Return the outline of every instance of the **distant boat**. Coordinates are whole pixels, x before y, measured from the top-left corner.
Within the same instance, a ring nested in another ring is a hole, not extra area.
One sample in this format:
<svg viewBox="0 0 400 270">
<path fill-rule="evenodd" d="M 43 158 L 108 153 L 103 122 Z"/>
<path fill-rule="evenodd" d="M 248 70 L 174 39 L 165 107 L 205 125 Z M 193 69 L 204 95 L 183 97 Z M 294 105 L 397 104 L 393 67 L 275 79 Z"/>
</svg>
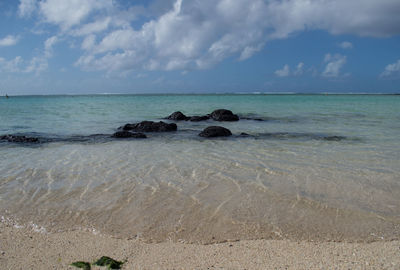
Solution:
<svg viewBox="0 0 400 270">
<path fill-rule="evenodd" d="M 6 93 L 5 97 L 8 99 L 9 97 Z"/>
</svg>

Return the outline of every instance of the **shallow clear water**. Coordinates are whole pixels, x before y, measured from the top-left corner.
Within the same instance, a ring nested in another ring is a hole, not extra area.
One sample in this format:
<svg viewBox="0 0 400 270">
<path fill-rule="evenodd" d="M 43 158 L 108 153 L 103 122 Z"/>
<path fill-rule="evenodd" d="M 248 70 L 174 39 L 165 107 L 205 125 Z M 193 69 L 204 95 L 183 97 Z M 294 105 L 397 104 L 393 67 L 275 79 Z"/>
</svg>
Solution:
<svg viewBox="0 0 400 270">
<path fill-rule="evenodd" d="M 142 95 L 98 96 L 45 96 L 0 98 L 0 134 L 19 134 L 49 138 L 64 138 L 53 142 L 34 144 L 20 144 L 0 142 L 0 214 L 23 225 L 34 223 L 45 227 L 47 231 L 93 228 L 102 232 L 124 237 L 137 237 L 151 241 L 178 240 L 194 242 L 209 242 L 233 239 L 274 238 L 354 240 L 394 239 L 400 237 L 400 120 L 400 96 L 363 95 Z M 159 120 L 178 110 L 188 115 L 203 115 L 219 108 L 229 109 L 243 117 L 261 118 L 266 121 L 242 120 L 235 122 L 177 122 L 178 132 L 151 134 L 145 140 L 116 140 L 108 137 L 121 125 L 146 120 Z M 234 136 L 224 139 L 204 139 L 196 136 L 202 129 L 211 125 L 220 125 L 230 129 Z M 76 140 L 92 134 L 103 134 L 100 139 Z M 328 140 L 332 136 L 341 136 L 341 140 Z M 249 137 L 239 136 L 241 132 L 249 133 Z"/>
</svg>

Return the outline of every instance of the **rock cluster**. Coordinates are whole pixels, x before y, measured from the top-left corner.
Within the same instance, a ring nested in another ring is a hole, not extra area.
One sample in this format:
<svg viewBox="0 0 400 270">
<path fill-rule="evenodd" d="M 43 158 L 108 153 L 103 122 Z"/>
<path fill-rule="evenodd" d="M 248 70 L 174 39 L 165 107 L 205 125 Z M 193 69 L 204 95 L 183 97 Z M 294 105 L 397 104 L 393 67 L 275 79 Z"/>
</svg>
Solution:
<svg viewBox="0 0 400 270">
<path fill-rule="evenodd" d="M 39 138 L 34 137 L 30 137 L 19 135 L 2 135 L 4 136 L 0 136 L 0 141 L 4 141 L 16 143 L 35 143 L 39 142 Z"/>
<path fill-rule="evenodd" d="M 123 126 L 119 127 L 117 131 L 112 135 L 104 134 L 97 134 L 88 136 L 68 138 L 72 141 L 86 141 L 93 138 L 111 138 L 135 138 L 133 139 L 148 138 L 145 133 L 164 132 L 170 132 L 177 131 L 177 125 L 174 123 L 168 123 L 161 121 L 157 122 L 151 121 L 144 121 L 132 124 L 128 123 Z M 209 114 L 201 116 L 187 116 L 178 110 L 167 117 L 165 119 L 176 121 L 194 121 L 192 122 L 205 121 L 211 119 L 215 121 L 237 121 L 239 120 L 239 116 L 226 109 L 218 109 Z M 289 138 L 307 138 L 330 141 L 340 141 L 346 139 L 346 137 L 340 136 L 325 136 L 320 134 L 298 133 L 270 133 L 258 134 L 257 137 L 282 139 Z M 15 143 L 30 143 L 59 141 L 59 139 L 50 138 L 50 139 L 32 137 L 20 135 L 9 135 L 0 136 L 0 141 L 3 141 Z M 230 130 L 221 126 L 208 126 L 197 135 L 205 138 L 224 137 L 231 136 L 232 134 Z M 240 119 L 247 120 L 264 121 L 264 119 L 247 117 L 241 117 Z M 255 137 L 246 133 L 242 133 L 237 136 L 240 137 Z"/>
<path fill-rule="evenodd" d="M 167 123 L 160 121 L 161 122 L 146 121 L 142 121 L 142 122 L 135 124 L 127 124 L 121 128 L 123 131 L 144 132 L 167 132 L 176 131 L 178 126 L 174 123 Z"/>
<path fill-rule="evenodd" d="M 239 119 L 238 115 L 232 113 L 232 111 L 224 109 L 217 109 L 219 110 L 215 110 L 210 114 L 205 115 L 201 116 L 187 116 L 182 113 L 183 112 L 177 111 L 165 118 L 169 120 L 180 121 L 194 121 L 194 122 L 207 120 L 211 118 L 215 121 L 238 121 Z"/>
</svg>

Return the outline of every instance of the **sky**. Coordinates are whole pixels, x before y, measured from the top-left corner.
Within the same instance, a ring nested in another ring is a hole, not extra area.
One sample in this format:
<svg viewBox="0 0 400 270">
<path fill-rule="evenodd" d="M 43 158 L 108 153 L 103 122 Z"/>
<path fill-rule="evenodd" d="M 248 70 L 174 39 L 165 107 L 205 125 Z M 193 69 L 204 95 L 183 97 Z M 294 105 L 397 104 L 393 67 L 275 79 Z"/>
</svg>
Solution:
<svg viewBox="0 0 400 270">
<path fill-rule="evenodd" d="M 145 93 L 300 93 L 400 93 L 400 0 L 141 0 L 0 0 L 0 95 L 60 94 Z"/>
</svg>

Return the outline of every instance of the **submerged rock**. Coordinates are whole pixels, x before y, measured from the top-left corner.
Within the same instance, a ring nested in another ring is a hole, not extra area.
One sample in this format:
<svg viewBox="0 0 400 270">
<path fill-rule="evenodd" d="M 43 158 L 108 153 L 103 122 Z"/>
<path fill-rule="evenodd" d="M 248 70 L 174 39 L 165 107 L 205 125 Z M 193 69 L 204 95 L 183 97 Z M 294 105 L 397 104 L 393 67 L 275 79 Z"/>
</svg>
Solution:
<svg viewBox="0 0 400 270">
<path fill-rule="evenodd" d="M 112 137 L 119 138 L 147 138 L 147 136 L 145 134 L 141 133 L 137 133 L 126 131 L 116 131 L 112 136 Z"/>
<path fill-rule="evenodd" d="M 203 131 L 199 133 L 199 136 L 204 137 L 208 137 L 206 138 L 212 137 L 216 137 L 231 136 L 232 134 L 230 130 L 226 128 L 219 126 L 210 126 L 206 128 Z"/>
<path fill-rule="evenodd" d="M 160 121 L 161 122 L 146 121 L 142 121 L 142 122 L 135 124 L 127 124 L 121 128 L 124 131 L 147 132 L 165 132 L 176 131 L 178 126 L 174 123 L 167 123 Z"/>
<path fill-rule="evenodd" d="M 177 111 L 173 113 L 166 118 L 166 119 L 178 121 L 184 120 L 186 121 L 190 119 L 190 117 L 188 117 L 181 112 L 179 111 Z"/>
<path fill-rule="evenodd" d="M 210 116 L 209 115 L 205 115 L 203 116 L 194 116 L 190 117 L 190 121 L 195 122 L 204 121 L 210 119 Z"/>
<path fill-rule="evenodd" d="M 224 109 L 217 109 L 219 110 L 214 110 L 211 114 L 211 118 L 216 121 L 238 121 L 239 119 L 240 118 L 236 115 L 232 113 L 232 111 Z"/>
<path fill-rule="evenodd" d="M 17 143 L 34 143 L 39 142 L 39 139 L 35 137 L 28 137 L 21 135 L 5 135 L 0 137 L 0 140 Z"/>
</svg>

